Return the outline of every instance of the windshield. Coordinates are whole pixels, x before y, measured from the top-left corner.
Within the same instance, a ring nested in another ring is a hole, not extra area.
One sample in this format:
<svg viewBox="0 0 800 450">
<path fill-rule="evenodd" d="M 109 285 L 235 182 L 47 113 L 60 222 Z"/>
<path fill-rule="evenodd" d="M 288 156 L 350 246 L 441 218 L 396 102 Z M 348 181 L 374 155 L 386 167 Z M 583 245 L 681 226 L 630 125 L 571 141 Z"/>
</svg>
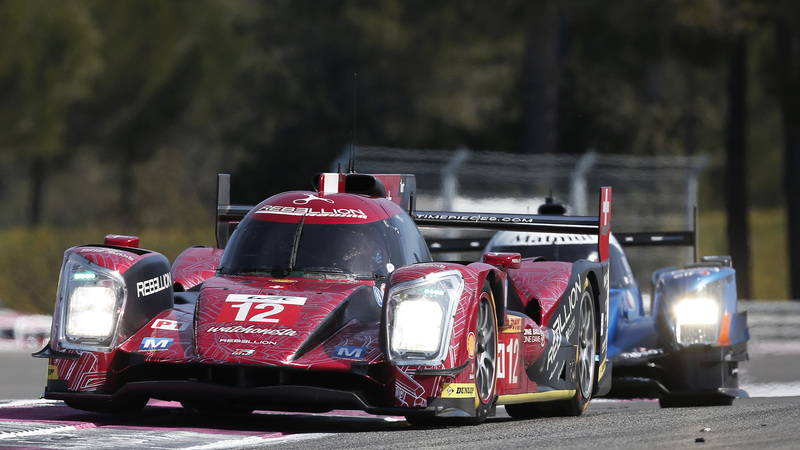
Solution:
<svg viewBox="0 0 800 450">
<path fill-rule="evenodd" d="M 320 224 L 272 222 L 250 219 L 244 220 L 234 232 L 220 262 L 220 274 L 279 276 L 301 273 L 338 274 L 363 278 L 382 278 L 398 267 L 416 262 L 429 261 L 430 257 L 417 229 L 408 230 L 401 219 L 395 218 L 360 224 Z"/>
</svg>

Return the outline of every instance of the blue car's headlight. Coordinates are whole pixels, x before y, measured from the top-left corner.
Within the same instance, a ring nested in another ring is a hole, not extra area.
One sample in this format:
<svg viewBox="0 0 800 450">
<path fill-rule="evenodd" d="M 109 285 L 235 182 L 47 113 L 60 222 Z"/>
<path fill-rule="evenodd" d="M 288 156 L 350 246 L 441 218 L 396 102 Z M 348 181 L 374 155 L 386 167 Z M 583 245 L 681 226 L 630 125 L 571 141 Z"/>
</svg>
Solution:
<svg viewBox="0 0 800 450">
<path fill-rule="evenodd" d="M 463 277 L 457 270 L 431 274 L 421 279 L 398 284 L 392 287 L 388 293 L 387 318 L 388 355 L 391 362 L 400 365 L 442 365 L 447 357 L 447 350 L 452 331 L 456 307 L 461 297 L 464 285 Z"/>
<path fill-rule="evenodd" d="M 679 343 L 684 345 L 697 344 L 711 344 L 717 342 L 720 331 L 720 309 L 719 304 L 716 300 L 707 298 L 684 298 L 675 304 L 673 311 L 676 329 L 676 337 Z"/>
<path fill-rule="evenodd" d="M 116 345 L 117 332 L 120 316 L 126 297 L 125 282 L 118 273 L 92 263 L 76 254 L 69 255 L 62 268 L 59 292 L 62 298 L 59 314 L 59 343 L 63 348 L 82 349 L 98 351 L 108 351 Z"/>
</svg>

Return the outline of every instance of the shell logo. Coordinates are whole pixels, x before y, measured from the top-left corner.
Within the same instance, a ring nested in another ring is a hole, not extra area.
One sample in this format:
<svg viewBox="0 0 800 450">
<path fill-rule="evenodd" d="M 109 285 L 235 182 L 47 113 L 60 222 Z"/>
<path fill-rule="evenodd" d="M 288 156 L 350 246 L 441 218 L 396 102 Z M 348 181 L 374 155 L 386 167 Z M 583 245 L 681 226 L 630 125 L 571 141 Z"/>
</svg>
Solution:
<svg viewBox="0 0 800 450">
<path fill-rule="evenodd" d="M 474 358 L 476 349 L 476 337 L 474 333 L 475 332 L 469 332 L 467 339 L 467 345 L 469 358 Z"/>
</svg>

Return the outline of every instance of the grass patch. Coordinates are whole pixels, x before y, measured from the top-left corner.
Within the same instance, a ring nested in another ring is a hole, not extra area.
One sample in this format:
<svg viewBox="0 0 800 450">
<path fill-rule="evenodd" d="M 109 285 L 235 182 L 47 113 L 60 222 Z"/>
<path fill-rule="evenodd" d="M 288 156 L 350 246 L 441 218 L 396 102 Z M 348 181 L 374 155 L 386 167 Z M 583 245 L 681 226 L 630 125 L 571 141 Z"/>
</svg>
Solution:
<svg viewBox="0 0 800 450">
<path fill-rule="evenodd" d="M 72 246 L 95 243 L 101 243 L 105 235 L 113 232 L 140 236 L 140 247 L 160 252 L 172 261 L 185 249 L 194 245 L 215 246 L 213 226 L 190 228 L 165 228 L 134 230 L 69 229 L 46 227 L 32 229 L 20 227 L 0 230 L 0 302 L 6 306 L 20 311 L 52 313 L 55 300 L 59 273 L 64 251 Z M 753 211 L 750 215 L 751 278 L 754 299 L 781 300 L 789 298 L 789 284 L 786 225 L 786 214 L 782 209 Z M 699 214 L 699 255 L 729 254 L 726 230 L 726 215 L 722 212 L 712 211 Z"/>
<path fill-rule="evenodd" d="M 789 286 L 788 251 L 786 213 L 783 209 L 753 210 L 749 215 L 750 234 L 749 232 L 751 291 L 754 300 L 784 300 L 790 298 Z M 699 214 L 699 255 L 708 255 L 729 254 L 726 229 L 726 214 L 720 211 L 713 211 Z M 732 262 L 736 269 L 736 259 Z"/>
<path fill-rule="evenodd" d="M 55 301 L 59 274 L 64 252 L 68 248 L 83 244 L 102 243 L 105 235 L 111 233 L 92 229 L 69 229 L 45 227 L 33 229 L 19 227 L 0 231 L 0 301 L 4 306 L 20 311 L 44 313 L 52 313 Z M 215 245 L 213 226 L 193 229 L 177 228 L 134 230 L 118 234 L 128 234 L 140 236 L 140 247 L 160 252 L 172 261 L 185 249 L 194 245 Z"/>
</svg>

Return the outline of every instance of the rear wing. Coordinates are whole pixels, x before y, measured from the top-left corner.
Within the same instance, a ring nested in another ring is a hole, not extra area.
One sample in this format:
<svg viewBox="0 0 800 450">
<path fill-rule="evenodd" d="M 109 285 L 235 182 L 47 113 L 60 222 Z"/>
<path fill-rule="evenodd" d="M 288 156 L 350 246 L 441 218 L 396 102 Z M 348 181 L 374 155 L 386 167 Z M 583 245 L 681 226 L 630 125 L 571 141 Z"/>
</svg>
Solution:
<svg viewBox="0 0 800 450">
<path fill-rule="evenodd" d="M 673 232 L 647 232 L 625 233 L 615 233 L 615 236 L 621 245 L 626 246 L 696 246 L 696 235 L 694 231 L 675 231 Z"/>
<path fill-rule="evenodd" d="M 218 174 L 217 183 L 216 231 L 216 242 L 218 248 L 225 248 L 232 231 L 231 225 L 237 225 L 253 207 L 245 205 L 232 205 L 230 202 L 230 174 Z"/>
<path fill-rule="evenodd" d="M 680 231 L 665 231 L 645 232 L 623 233 L 614 233 L 620 245 L 628 247 L 659 246 L 679 246 L 692 247 L 693 251 L 693 261 L 698 261 L 697 248 L 697 211 L 695 207 L 692 222 L 692 230 Z"/>
<path fill-rule="evenodd" d="M 537 215 L 529 214 L 476 213 L 429 211 L 410 211 L 411 216 L 419 227 L 470 228 L 503 231 L 537 232 L 579 234 L 596 234 L 598 238 L 598 251 L 601 261 L 607 261 L 609 254 L 609 241 L 612 188 L 603 186 L 600 190 L 600 212 L 598 216 Z M 438 241 L 434 240 L 428 245 L 437 251 L 477 250 L 486 244 L 482 239 L 449 239 Z"/>
</svg>

